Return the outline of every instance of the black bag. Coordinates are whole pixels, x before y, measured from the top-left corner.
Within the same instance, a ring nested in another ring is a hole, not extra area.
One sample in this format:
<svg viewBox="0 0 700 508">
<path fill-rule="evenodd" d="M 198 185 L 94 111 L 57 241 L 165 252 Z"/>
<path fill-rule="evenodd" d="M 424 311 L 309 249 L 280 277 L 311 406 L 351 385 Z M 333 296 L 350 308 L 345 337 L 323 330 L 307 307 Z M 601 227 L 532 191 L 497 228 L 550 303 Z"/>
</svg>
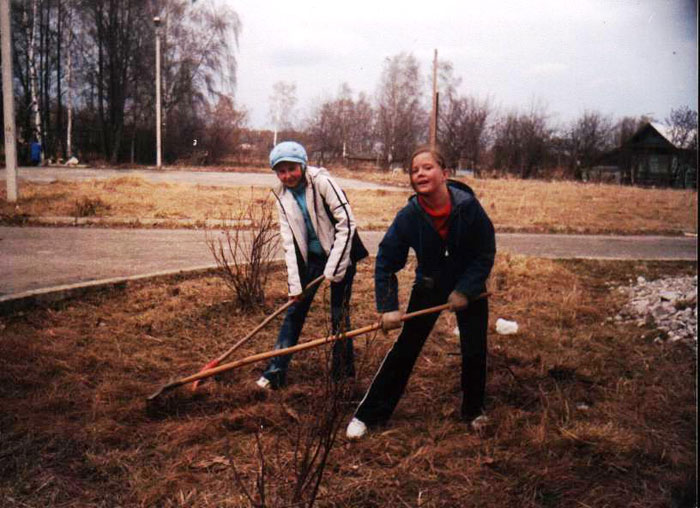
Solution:
<svg viewBox="0 0 700 508">
<path fill-rule="evenodd" d="M 351 249 L 350 258 L 352 263 L 354 264 L 363 259 L 367 257 L 369 253 L 360 238 L 357 228 L 353 235 Z"/>
</svg>

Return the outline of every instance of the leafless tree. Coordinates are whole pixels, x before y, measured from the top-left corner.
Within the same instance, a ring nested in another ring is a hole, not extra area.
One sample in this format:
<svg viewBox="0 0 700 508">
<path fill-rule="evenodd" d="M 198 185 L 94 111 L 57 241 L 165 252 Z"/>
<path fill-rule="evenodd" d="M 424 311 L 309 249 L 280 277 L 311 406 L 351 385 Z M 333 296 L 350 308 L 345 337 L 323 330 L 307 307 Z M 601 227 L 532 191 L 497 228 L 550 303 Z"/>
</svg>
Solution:
<svg viewBox="0 0 700 508">
<path fill-rule="evenodd" d="M 383 146 L 384 160 L 390 164 L 394 161 L 406 162 L 417 142 L 427 135 L 427 114 L 421 103 L 423 89 L 417 61 L 413 55 L 401 53 L 385 60 L 377 95 L 377 126 L 378 136 Z"/>
<path fill-rule="evenodd" d="M 131 91 L 131 76 L 132 64 L 139 51 L 137 45 L 139 30 L 146 30 L 144 18 L 148 19 L 141 10 L 141 4 L 133 0 L 118 2 L 107 0 L 85 0 L 84 8 L 90 24 L 95 28 L 89 34 L 93 40 L 94 56 L 96 64 L 94 78 L 97 95 L 97 112 L 100 130 L 100 139 L 101 151 L 111 162 L 116 162 L 122 145 L 124 130 L 125 105 Z"/>
<path fill-rule="evenodd" d="M 209 162 L 216 162 L 220 160 L 223 155 L 235 154 L 240 141 L 240 135 L 247 116 L 244 110 L 235 108 L 233 98 L 225 95 L 221 95 L 216 105 L 211 112 L 207 115 L 208 119 L 205 139 L 201 148 L 207 151 Z"/>
<path fill-rule="evenodd" d="M 568 167 L 571 175 L 578 180 L 582 177 L 581 169 L 591 167 L 599 156 L 614 146 L 614 126 L 611 118 L 596 111 L 585 111 L 580 117 L 572 122 L 566 132 L 566 139 L 569 157 Z"/>
<path fill-rule="evenodd" d="M 269 100 L 269 112 L 274 128 L 274 135 L 273 144 L 277 144 L 277 135 L 280 130 L 285 130 L 292 129 L 294 124 L 294 108 L 297 102 L 296 93 L 296 84 L 279 81 L 273 84 L 273 88 Z"/>
<path fill-rule="evenodd" d="M 482 100 L 471 97 L 460 95 L 457 89 L 462 80 L 454 76 L 452 62 L 440 62 L 438 67 L 439 87 L 438 143 L 442 148 L 450 166 L 454 168 L 466 166 L 478 171 L 487 144 L 488 124 L 492 111 L 488 100 Z"/>
<path fill-rule="evenodd" d="M 42 96 L 40 88 L 40 70 L 39 66 L 44 60 L 38 44 L 43 38 L 44 25 L 40 21 L 40 13 L 43 13 L 43 2 L 40 10 L 39 0 L 31 0 L 30 5 L 24 5 L 21 11 L 23 31 L 25 36 L 25 42 L 26 56 L 28 100 L 31 111 L 31 126 L 29 138 L 39 143 L 42 147 L 40 161 L 43 162 L 44 152 L 46 148 L 45 144 L 41 102 Z"/>
<path fill-rule="evenodd" d="M 457 91 L 457 84 L 461 81 L 450 77 L 451 71 L 451 64 L 442 65 L 441 80 L 442 88 L 440 94 L 438 122 L 438 140 L 451 167 L 466 166 L 478 172 L 488 143 L 488 124 L 492 111 L 489 101 L 461 95 Z"/>
<path fill-rule="evenodd" d="M 242 26 L 240 19 L 234 10 L 221 2 L 192 2 L 188 0 L 168 0 L 153 10 L 162 20 L 163 101 L 166 161 L 186 156 L 195 139 L 200 140 L 207 131 L 208 118 L 211 110 L 216 108 L 221 96 L 232 96 L 235 88 L 237 63 L 234 52 Z M 138 99 L 134 101 L 135 112 L 143 111 L 140 103 L 149 104 L 152 100 L 152 79 L 141 91 Z"/>
<path fill-rule="evenodd" d="M 349 151 L 369 154 L 373 152 L 376 142 L 375 132 L 376 112 L 371 103 L 369 98 L 364 92 L 360 92 L 357 97 L 353 102 L 351 114 L 348 120 L 347 145 Z"/>
<path fill-rule="evenodd" d="M 206 115 L 221 93 L 230 96 L 234 91 L 236 64 L 234 53 L 241 24 L 236 14 L 219 0 L 193 2 L 188 0 L 33 0 L 14 2 L 13 17 L 14 33 L 13 46 L 19 108 L 17 113 L 18 139 L 29 142 L 40 128 L 47 155 L 63 154 L 69 141 L 64 119 L 70 115 L 70 151 L 98 155 L 115 162 L 125 158 L 130 133 L 132 158 L 138 150 L 138 139 L 145 139 L 140 156 L 142 160 L 153 156 L 154 94 L 154 37 L 153 16 L 160 15 L 163 20 L 163 102 L 165 118 L 177 127 L 166 131 L 175 157 L 180 147 L 188 147 L 183 138 L 189 135 L 190 124 L 201 130 L 206 127 Z"/>
<path fill-rule="evenodd" d="M 352 97 L 352 92 L 348 85 L 344 83 L 335 99 L 325 101 L 316 107 L 308 121 L 307 129 L 314 152 L 318 152 L 320 156 L 320 163 L 329 160 L 338 160 L 342 156 L 348 153 L 364 153 L 371 152 L 374 142 L 372 132 L 374 112 L 365 95 L 361 93 L 356 101 Z"/>
<path fill-rule="evenodd" d="M 676 147 L 697 150 L 698 142 L 698 112 L 690 109 L 688 106 L 682 106 L 676 109 L 672 109 L 665 121 L 666 125 L 670 128 L 671 141 Z"/>
<path fill-rule="evenodd" d="M 527 113 L 510 112 L 502 116 L 495 125 L 495 141 L 492 149 L 495 167 L 501 169 L 518 174 L 521 178 L 529 178 L 537 176 L 538 171 L 547 164 L 549 146 L 553 135 L 553 131 L 548 122 L 548 116 L 543 106 L 534 103 Z"/>
<path fill-rule="evenodd" d="M 308 121 L 306 130 L 313 145 L 313 151 L 319 154 L 318 164 L 322 165 L 325 161 L 339 158 L 342 154 L 342 146 L 343 140 L 341 111 L 336 110 L 337 101 L 325 101 L 315 107 Z"/>
<path fill-rule="evenodd" d="M 66 111 L 67 119 L 65 135 L 65 155 L 67 159 L 73 156 L 73 88 L 74 84 L 73 71 L 73 52 L 75 45 L 75 32 L 73 26 L 73 19 L 76 18 L 74 0 L 68 0 L 66 8 L 66 29 L 65 33 L 66 41 L 66 70 L 65 74 L 66 86 Z M 57 110 L 61 111 L 60 103 Z M 60 92 L 57 94 L 60 99 Z"/>
</svg>

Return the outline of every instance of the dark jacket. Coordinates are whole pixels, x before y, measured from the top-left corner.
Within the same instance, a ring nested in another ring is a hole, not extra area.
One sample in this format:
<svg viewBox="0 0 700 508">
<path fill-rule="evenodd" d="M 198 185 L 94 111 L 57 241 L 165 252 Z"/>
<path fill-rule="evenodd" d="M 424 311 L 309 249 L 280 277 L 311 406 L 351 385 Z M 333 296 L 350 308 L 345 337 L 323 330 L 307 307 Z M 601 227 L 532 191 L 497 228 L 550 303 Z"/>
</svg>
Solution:
<svg viewBox="0 0 700 508">
<path fill-rule="evenodd" d="M 418 261 L 415 284 L 429 290 L 447 294 L 454 289 L 473 299 L 485 291 L 485 284 L 494 263 L 496 249 L 494 228 L 489 218 L 469 186 L 455 180 L 447 180 L 452 202 L 447 241 L 442 239 L 433 225 L 432 220 L 419 205 L 416 195 L 412 196 L 406 206 L 399 212 L 379 245 L 375 268 L 375 293 L 378 312 L 388 312 L 398 309 L 398 282 L 395 274 L 405 266 L 410 247 L 414 250 Z"/>
</svg>

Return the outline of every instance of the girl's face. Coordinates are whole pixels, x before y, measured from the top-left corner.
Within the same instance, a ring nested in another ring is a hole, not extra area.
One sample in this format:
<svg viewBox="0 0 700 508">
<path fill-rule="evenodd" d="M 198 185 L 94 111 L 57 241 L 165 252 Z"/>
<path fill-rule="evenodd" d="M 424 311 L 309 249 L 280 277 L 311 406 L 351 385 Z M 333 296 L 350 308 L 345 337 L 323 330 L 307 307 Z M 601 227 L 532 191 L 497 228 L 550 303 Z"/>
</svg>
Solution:
<svg viewBox="0 0 700 508">
<path fill-rule="evenodd" d="M 413 188 L 418 194 L 425 195 L 431 195 L 446 184 L 447 176 L 447 171 L 440 167 L 430 152 L 422 152 L 415 156 L 411 163 L 410 174 L 410 181 Z"/>
<path fill-rule="evenodd" d="M 274 169 L 278 178 L 286 188 L 295 188 L 300 182 L 303 177 L 303 173 L 301 164 L 289 161 L 284 161 L 277 164 Z"/>
</svg>

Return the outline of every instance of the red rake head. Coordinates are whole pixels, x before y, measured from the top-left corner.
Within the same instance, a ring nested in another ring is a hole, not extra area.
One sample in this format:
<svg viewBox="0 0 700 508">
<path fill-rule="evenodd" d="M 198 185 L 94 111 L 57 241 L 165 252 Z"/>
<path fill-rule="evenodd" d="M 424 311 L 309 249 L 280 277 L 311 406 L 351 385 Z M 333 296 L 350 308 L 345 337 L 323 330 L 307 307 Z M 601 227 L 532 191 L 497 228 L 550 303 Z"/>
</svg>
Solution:
<svg viewBox="0 0 700 508">
<path fill-rule="evenodd" d="M 199 372 L 203 372 L 216 367 L 219 365 L 219 360 L 215 359 L 205 365 Z M 200 379 L 193 382 L 191 389 L 194 393 L 202 380 Z"/>
</svg>

